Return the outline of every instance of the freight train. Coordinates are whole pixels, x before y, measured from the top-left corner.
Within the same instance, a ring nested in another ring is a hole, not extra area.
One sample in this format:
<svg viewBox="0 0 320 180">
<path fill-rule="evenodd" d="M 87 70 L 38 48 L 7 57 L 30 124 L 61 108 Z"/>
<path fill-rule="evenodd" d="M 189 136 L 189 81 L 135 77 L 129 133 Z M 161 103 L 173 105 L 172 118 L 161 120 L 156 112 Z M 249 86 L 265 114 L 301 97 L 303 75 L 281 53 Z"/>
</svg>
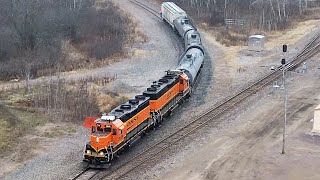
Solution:
<svg viewBox="0 0 320 180">
<path fill-rule="evenodd" d="M 140 136 L 149 130 L 160 125 L 166 115 L 170 115 L 171 111 L 182 102 L 190 97 L 192 88 L 199 73 L 203 65 L 204 57 L 204 52 L 200 35 L 195 27 L 191 23 L 186 13 L 173 2 L 164 2 L 161 6 L 161 15 L 164 21 L 174 28 L 184 41 L 185 52 L 182 56 L 176 69 L 167 71 L 163 77 L 156 81 L 141 94 L 114 109 L 110 112 L 102 114 L 100 118 L 94 118 L 89 124 L 91 128 L 90 141 L 86 144 L 84 152 L 84 161 L 92 165 L 108 164 L 116 157 L 118 153 L 125 149 Z"/>
</svg>

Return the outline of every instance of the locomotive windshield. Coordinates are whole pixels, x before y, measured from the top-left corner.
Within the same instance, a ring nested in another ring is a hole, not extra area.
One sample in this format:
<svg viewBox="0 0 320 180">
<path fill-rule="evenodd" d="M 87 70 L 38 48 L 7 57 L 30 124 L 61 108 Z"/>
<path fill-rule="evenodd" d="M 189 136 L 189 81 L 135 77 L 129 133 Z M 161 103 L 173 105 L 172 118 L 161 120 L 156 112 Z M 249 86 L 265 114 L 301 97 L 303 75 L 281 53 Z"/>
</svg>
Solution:
<svg viewBox="0 0 320 180">
<path fill-rule="evenodd" d="M 104 136 L 108 135 L 111 131 L 111 127 L 107 125 L 105 125 L 97 124 L 97 126 L 92 126 L 92 134 L 96 136 Z"/>
</svg>

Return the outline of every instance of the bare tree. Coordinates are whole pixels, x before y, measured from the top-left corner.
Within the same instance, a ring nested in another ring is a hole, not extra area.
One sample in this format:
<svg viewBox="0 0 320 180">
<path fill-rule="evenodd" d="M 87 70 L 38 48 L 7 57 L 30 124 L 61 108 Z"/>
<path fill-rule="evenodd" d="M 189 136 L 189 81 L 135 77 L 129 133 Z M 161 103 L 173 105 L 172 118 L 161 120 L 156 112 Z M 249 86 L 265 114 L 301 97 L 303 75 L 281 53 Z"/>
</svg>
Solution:
<svg viewBox="0 0 320 180">
<path fill-rule="evenodd" d="M 73 64 L 64 61 L 68 60 L 63 57 L 62 46 L 63 42 L 70 41 L 73 46 L 86 53 L 92 58 L 103 59 L 111 56 L 115 54 L 124 52 L 123 48 L 127 41 L 129 34 L 134 30 L 130 19 L 109 1 L 102 3 L 99 8 L 95 8 L 95 0 L 61 0 L 57 1 L 47 0 L 2 0 L 0 3 L 0 79 L 5 80 L 19 76 L 21 78 L 30 78 L 35 77 L 39 74 L 44 75 L 47 68 L 49 73 L 55 69 L 59 61 L 59 70 L 62 71 L 80 67 L 81 63 L 77 62 Z M 19 68 L 20 64 L 25 64 L 26 60 L 30 62 L 30 68 L 24 68 L 23 73 Z M 31 53 L 33 57 L 38 57 L 31 61 L 25 56 Z"/>
</svg>

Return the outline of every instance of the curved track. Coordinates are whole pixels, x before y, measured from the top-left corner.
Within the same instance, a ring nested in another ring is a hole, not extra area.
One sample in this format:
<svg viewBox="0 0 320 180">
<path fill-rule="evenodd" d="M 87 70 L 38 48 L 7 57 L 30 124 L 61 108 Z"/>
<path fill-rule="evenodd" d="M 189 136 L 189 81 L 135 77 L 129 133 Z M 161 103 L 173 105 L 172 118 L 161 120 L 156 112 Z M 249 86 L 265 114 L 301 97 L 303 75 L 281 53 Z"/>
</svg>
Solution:
<svg viewBox="0 0 320 180">
<path fill-rule="evenodd" d="M 92 169 L 88 167 L 89 168 L 86 168 L 74 177 L 70 179 L 72 180 L 89 180 L 91 179 L 101 171 L 98 169 Z"/>
<path fill-rule="evenodd" d="M 159 13 L 160 12 L 158 12 L 155 10 L 140 2 L 135 0 L 128 0 L 131 2 L 139 6 L 152 14 L 158 18 L 162 20 L 162 18 Z"/>
<path fill-rule="evenodd" d="M 271 83 L 275 80 L 281 77 L 283 68 L 287 71 L 294 68 L 300 64 L 320 51 L 319 45 L 320 47 L 319 33 L 303 50 L 300 54 L 299 54 L 291 61 L 284 66 L 279 66 L 275 71 L 270 73 L 254 83 L 248 87 L 222 102 L 216 105 L 208 111 L 198 117 L 190 123 L 186 125 L 177 131 L 164 138 L 163 139 L 134 157 L 123 163 L 115 166 L 110 167 L 104 171 L 100 171 L 96 169 L 87 168 L 77 175 L 74 179 L 118 179 L 125 176 L 132 171 L 150 161 L 155 160 L 160 157 L 162 152 L 163 152 L 180 140 L 192 133 L 196 130 L 199 129 L 209 122 L 213 122 L 216 124 L 221 123 L 217 121 L 212 121 L 221 115 L 225 112 L 238 104 L 262 88 Z M 136 4 L 159 18 L 162 19 L 156 11 L 143 4 L 139 2 L 134 0 L 130 0 L 131 2 Z"/>
<path fill-rule="evenodd" d="M 180 46 L 185 42 L 182 42 L 180 37 L 177 36 L 177 34 L 173 34 L 172 31 L 172 27 L 168 25 L 169 26 L 162 26 L 165 30 L 166 31 L 171 31 L 170 34 L 168 32 L 168 36 L 172 37 L 173 40 L 178 43 L 173 43 L 174 47 L 174 48 L 178 50 L 180 55 L 179 60 L 184 54 L 183 55 L 184 50 L 183 46 Z M 140 7 L 149 12 L 156 17 L 157 17 L 160 22 L 163 22 L 163 20 L 159 13 L 155 10 L 144 4 L 143 3 L 136 0 L 128 0 L 131 2 Z M 164 22 L 166 22 L 165 20 Z"/>
<path fill-rule="evenodd" d="M 69 179 L 76 180 L 81 180 L 85 179 L 87 180 L 95 178 L 97 174 L 98 174 L 102 171 L 98 169 L 94 169 L 87 167 L 75 176 L 72 178 Z M 163 23 L 162 18 L 159 13 L 159 12 L 136 0 L 128 0 L 131 2 L 147 11 L 156 17 L 159 21 L 159 22 Z M 181 40 L 179 38 L 176 34 L 168 33 L 168 36 L 170 36 L 178 43 L 182 44 Z M 178 45 L 174 44 L 175 48 L 179 51 L 179 54 L 183 54 L 180 52 L 183 52 L 183 47 Z M 168 26 L 169 27 L 164 27 L 166 26 L 162 27 L 167 31 L 170 32 L 167 30 L 172 30 L 172 28 Z"/>
<path fill-rule="evenodd" d="M 284 66 L 279 66 L 275 71 L 270 73 L 243 90 L 237 93 L 233 96 L 218 104 L 202 115 L 198 117 L 193 121 L 155 144 L 134 157 L 127 161 L 119 165 L 113 167 L 104 172 L 99 174 L 96 178 L 103 179 L 117 179 L 121 178 L 125 176 L 132 171 L 145 164 L 151 161 L 155 161 L 157 158 L 161 158 L 161 154 L 177 142 L 192 133 L 196 130 L 199 129 L 209 122 L 216 124 L 221 123 L 218 121 L 212 121 L 221 115 L 228 110 L 237 105 L 248 97 L 255 93 L 262 88 L 270 84 L 275 80 L 282 76 L 283 67 L 285 71 L 293 69 L 306 60 L 316 54 L 320 52 L 320 39 L 318 34 L 303 50 L 301 53 L 296 56 L 293 60 L 289 62 Z"/>
</svg>

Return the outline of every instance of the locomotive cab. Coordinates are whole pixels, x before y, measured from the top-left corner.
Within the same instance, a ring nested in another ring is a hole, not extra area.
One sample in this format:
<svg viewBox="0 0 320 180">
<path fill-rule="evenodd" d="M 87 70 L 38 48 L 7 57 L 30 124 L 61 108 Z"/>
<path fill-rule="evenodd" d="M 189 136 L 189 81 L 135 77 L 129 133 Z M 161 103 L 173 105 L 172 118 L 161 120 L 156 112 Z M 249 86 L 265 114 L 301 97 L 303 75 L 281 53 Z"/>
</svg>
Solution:
<svg viewBox="0 0 320 180">
<path fill-rule="evenodd" d="M 117 144 L 117 142 L 121 141 L 123 138 L 122 132 L 123 128 L 123 124 L 120 120 L 115 118 L 115 116 L 109 115 L 103 115 L 102 117 L 94 121 L 91 125 L 90 141 L 86 146 L 84 156 L 84 161 L 86 161 L 93 164 L 100 164 L 107 163 L 113 159 L 114 149 L 114 148 Z"/>
</svg>

